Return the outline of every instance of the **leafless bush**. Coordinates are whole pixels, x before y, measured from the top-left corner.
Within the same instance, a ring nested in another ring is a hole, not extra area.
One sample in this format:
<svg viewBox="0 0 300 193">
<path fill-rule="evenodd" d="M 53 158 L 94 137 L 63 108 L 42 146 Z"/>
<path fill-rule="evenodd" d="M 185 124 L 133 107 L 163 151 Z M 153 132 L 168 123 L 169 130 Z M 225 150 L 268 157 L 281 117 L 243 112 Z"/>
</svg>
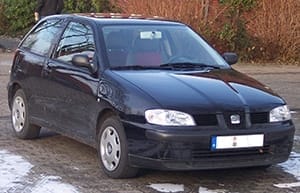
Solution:
<svg viewBox="0 0 300 193">
<path fill-rule="evenodd" d="M 300 0 L 260 0 L 259 2 L 258 9 L 252 11 L 252 16 L 248 14 L 248 24 L 247 26 L 250 33 L 253 37 L 258 40 L 256 48 L 252 48 L 257 51 L 260 55 L 261 59 L 272 60 L 295 61 L 299 62 L 300 50 Z"/>
<path fill-rule="evenodd" d="M 188 24 L 197 30 L 200 30 L 201 26 L 206 25 L 213 16 L 212 13 L 215 6 L 211 6 L 212 4 L 212 0 L 182 0 L 178 1 L 170 0 L 150 0 L 152 1 L 146 0 L 114 0 L 115 5 L 121 9 L 125 13 L 134 13 L 146 15 L 156 16 L 160 16 L 177 20 Z"/>
</svg>

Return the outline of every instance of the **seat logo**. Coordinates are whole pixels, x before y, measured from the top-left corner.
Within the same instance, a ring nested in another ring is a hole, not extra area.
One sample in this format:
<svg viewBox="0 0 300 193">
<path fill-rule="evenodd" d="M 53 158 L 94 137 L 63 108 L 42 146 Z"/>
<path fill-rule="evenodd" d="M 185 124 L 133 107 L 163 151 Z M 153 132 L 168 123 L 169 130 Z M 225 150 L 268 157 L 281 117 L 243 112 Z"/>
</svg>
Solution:
<svg viewBox="0 0 300 193">
<path fill-rule="evenodd" d="M 236 124 L 240 124 L 240 115 L 232 115 L 230 116 L 231 124 L 236 125 Z"/>
</svg>

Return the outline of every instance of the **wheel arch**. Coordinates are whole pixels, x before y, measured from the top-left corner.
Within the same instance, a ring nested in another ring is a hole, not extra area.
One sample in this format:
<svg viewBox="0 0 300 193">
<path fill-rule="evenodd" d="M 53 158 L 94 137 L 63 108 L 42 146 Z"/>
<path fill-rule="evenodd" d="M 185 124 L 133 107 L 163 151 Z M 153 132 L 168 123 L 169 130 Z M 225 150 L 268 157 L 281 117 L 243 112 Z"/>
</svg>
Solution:
<svg viewBox="0 0 300 193">
<path fill-rule="evenodd" d="M 98 136 L 100 129 L 101 126 L 104 120 L 109 117 L 115 115 L 117 116 L 117 114 L 114 110 L 110 108 L 105 108 L 107 109 L 104 109 L 100 112 L 99 113 L 97 119 L 96 132 L 96 136 Z"/>
<path fill-rule="evenodd" d="M 10 110 L 12 106 L 12 101 L 14 96 L 17 91 L 18 90 L 22 88 L 20 84 L 16 83 L 14 83 L 9 87 L 8 92 L 8 103 Z"/>
</svg>

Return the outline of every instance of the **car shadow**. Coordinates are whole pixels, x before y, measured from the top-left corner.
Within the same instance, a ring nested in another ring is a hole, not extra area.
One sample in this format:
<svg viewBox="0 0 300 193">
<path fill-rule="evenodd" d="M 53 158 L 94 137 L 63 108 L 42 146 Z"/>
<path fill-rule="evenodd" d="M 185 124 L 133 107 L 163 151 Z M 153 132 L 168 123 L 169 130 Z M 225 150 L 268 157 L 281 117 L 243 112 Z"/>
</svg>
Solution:
<svg viewBox="0 0 300 193">
<path fill-rule="evenodd" d="M 39 139 L 49 138 L 52 137 L 60 135 L 60 134 L 57 133 L 49 129 L 45 128 L 41 128 L 40 135 L 39 134 Z"/>
</svg>

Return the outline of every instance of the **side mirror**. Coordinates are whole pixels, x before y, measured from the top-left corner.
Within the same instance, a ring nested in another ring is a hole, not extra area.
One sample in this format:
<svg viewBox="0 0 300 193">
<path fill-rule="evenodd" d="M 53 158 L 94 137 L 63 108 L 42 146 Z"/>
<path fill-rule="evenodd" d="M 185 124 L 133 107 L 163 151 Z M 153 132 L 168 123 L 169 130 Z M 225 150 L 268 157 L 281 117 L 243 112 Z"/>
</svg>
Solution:
<svg viewBox="0 0 300 193">
<path fill-rule="evenodd" d="M 87 68 L 90 72 L 95 73 L 97 70 L 95 65 L 91 62 L 90 61 L 90 57 L 89 59 L 88 55 L 82 54 L 77 54 L 72 57 L 72 64 L 75 66 Z"/>
<path fill-rule="evenodd" d="M 222 54 L 222 56 L 229 65 L 232 65 L 238 62 L 238 57 L 236 53 L 228 52 L 224 52 L 226 53 Z"/>
</svg>

